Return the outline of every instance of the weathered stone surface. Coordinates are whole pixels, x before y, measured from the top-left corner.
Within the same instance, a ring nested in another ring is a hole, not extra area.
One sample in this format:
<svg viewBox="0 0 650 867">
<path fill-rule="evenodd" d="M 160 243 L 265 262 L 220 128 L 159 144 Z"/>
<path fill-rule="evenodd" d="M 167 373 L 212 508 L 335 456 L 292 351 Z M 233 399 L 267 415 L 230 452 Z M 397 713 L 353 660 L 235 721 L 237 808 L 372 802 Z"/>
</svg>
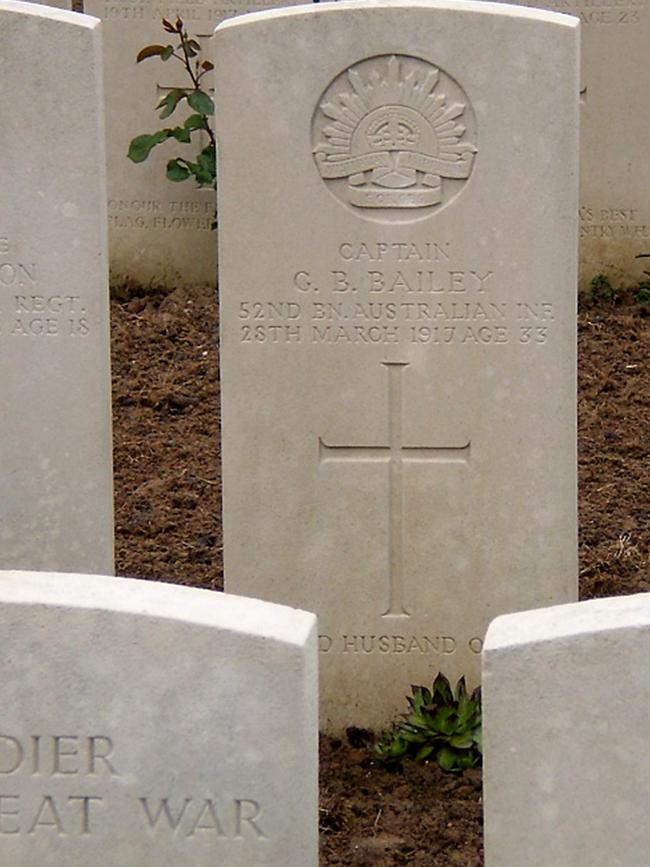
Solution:
<svg viewBox="0 0 650 867">
<path fill-rule="evenodd" d="M 650 161 L 648 157 L 650 122 L 647 107 L 647 95 L 650 90 L 650 64 L 646 61 L 650 39 L 650 4 L 641 0 L 514 0 L 529 6 L 541 7 L 579 17 L 582 27 L 581 138 L 580 186 L 580 282 L 584 288 L 595 275 L 604 271 L 614 286 L 635 286 L 641 280 L 650 280 L 650 203 L 647 192 L 650 187 Z"/>
<path fill-rule="evenodd" d="M 524 863 L 543 867 L 642 867 L 648 860 L 650 833 L 648 826 L 648 741 L 650 729 L 650 674 L 647 663 L 650 652 L 650 594 L 599 600 L 500 617 L 491 624 L 485 641 L 483 677 L 485 766 L 484 770 L 486 867 L 521 867 Z"/>
<path fill-rule="evenodd" d="M 0 861 L 13 867 L 133 867 L 137 865 L 212 867 L 317 867 L 317 687 L 315 616 L 250 599 L 159 583 L 84 575 L 0 573 L 2 728 L 0 734 Z"/>
<path fill-rule="evenodd" d="M 577 21 L 499 4 L 364 2 L 278 11 L 223 23 L 215 34 L 218 121 L 223 413 L 225 572 L 228 590 L 316 610 L 319 616 L 322 681 L 322 725 L 334 731 L 350 724 L 381 727 L 402 709 L 409 684 L 430 682 L 437 670 L 478 681 L 482 637 L 494 615 L 576 598 L 575 315 L 577 244 Z"/>
<path fill-rule="evenodd" d="M 71 0 L 30 0 L 31 3 L 46 5 L 51 7 L 55 7 L 68 10 L 72 10 L 72 4 Z"/>
<path fill-rule="evenodd" d="M 113 535 L 108 305 L 105 199 L 105 163 L 99 22 L 89 17 L 36 5 L 0 0 L 0 174 L 3 180 L 0 201 L 0 393 L 2 404 L 0 427 L 0 566 L 7 568 L 110 572 L 113 568 Z"/>
<path fill-rule="evenodd" d="M 171 286 L 212 285 L 216 280 L 216 234 L 211 228 L 215 211 L 214 190 L 197 187 L 192 180 L 173 184 L 165 176 L 165 167 L 169 159 L 179 156 L 195 160 L 198 148 L 172 141 L 155 148 L 145 163 L 135 164 L 127 159 L 128 144 L 137 135 L 181 124 L 190 112 L 180 107 L 168 120 L 160 120 L 155 105 L 170 88 L 187 86 L 189 79 L 180 63 L 153 58 L 136 65 L 136 55 L 147 44 L 167 44 L 171 40 L 160 24 L 163 16 L 175 21 L 179 14 L 191 33 L 205 49 L 202 56 L 210 57 L 209 44 L 216 24 L 227 17 L 257 9 L 279 5 L 275 0 L 241 0 L 160 4 L 151 0 L 85 0 L 85 11 L 103 20 L 108 155 L 108 209 L 111 275 L 114 281 L 127 280 Z M 209 73 L 202 81 L 212 93 L 212 77 Z M 207 135 L 203 134 L 201 147 L 208 143 Z"/>
</svg>

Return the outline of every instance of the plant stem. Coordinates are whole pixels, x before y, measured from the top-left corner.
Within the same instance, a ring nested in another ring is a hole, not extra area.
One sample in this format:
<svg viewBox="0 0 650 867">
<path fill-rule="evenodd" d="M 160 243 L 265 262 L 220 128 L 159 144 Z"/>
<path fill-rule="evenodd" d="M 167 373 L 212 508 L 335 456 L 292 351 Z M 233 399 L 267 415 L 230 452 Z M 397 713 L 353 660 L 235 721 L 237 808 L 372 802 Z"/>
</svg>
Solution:
<svg viewBox="0 0 650 867">
<path fill-rule="evenodd" d="M 181 46 L 184 58 L 178 58 L 183 61 L 187 71 L 192 81 L 195 90 L 200 90 L 200 77 L 196 76 L 192 68 L 191 59 L 188 53 L 186 43 L 188 40 L 188 34 L 181 28 L 177 30 L 181 40 Z M 216 149 L 216 140 L 214 134 L 206 117 L 204 117 L 204 129 L 208 134 L 212 146 Z"/>
</svg>

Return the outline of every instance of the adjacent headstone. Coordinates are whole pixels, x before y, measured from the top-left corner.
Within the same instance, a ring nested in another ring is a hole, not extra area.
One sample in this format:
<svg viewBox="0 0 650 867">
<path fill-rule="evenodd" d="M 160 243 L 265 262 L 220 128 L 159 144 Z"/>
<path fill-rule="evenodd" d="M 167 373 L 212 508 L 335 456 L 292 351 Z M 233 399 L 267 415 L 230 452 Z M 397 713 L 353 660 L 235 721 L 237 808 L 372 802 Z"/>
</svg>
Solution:
<svg viewBox="0 0 650 867">
<path fill-rule="evenodd" d="M 0 175 L 3 181 L 0 202 L 0 567 L 111 573 L 113 566 L 113 532 L 108 305 L 105 199 L 105 164 L 99 21 L 88 17 L 43 6 L 0 0 Z"/>
<path fill-rule="evenodd" d="M 648 145 L 650 130 L 647 95 L 650 90 L 650 64 L 646 61 L 650 39 L 650 4 L 643 0 L 509 0 L 578 16 L 582 25 L 580 236 L 580 280 L 583 288 L 599 273 L 606 273 L 613 285 L 633 286 L 650 278 L 650 164 Z"/>
<path fill-rule="evenodd" d="M 317 686 L 315 616 L 263 602 L 166 584 L 84 575 L 5 573 L 0 575 L 2 726 L 0 733 L 0 862 L 13 867 L 76 867 L 154 865 L 162 867 L 227 865 L 231 867 L 317 867 Z"/>
<path fill-rule="evenodd" d="M 485 849 L 487 867 L 521 867 L 524 863 L 542 867 L 641 867 L 649 862 L 650 832 L 647 821 L 649 801 L 650 687 L 650 593 L 635 596 L 597 600 L 496 618 L 489 628 L 484 649 L 483 690 Z"/>
<path fill-rule="evenodd" d="M 137 53 L 148 44 L 169 44 L 170 37 L 161 26 L 163 16 L 174 21 L 180 16 L 190 33 L 205 50 L 199 58 L 211 57 L 210 42 L 216 24 L 224 18 L 257 9 L 286 4 L 284 0 L 232 0 L 209 2 L 197 0 L 163 4 L 149 0 L 85 0 L 85 11 L 100 18 L 103 24 L 108 156 L 108 208 L 111 279 L 172 286 L 213 285 L 216 281 L 217 234 L 212 229 L 216 205 L 214 189 L 197 187 L 193 180 L 175 183 L 165 177 L 167 161 L 178 156 L 196 160 L 197 146 L 169 141 L 155 149 L 144 163 L 135 164 L 126 158 L 129 144 L 136 135 L 153 132 L 165 126 L 180 125 L 190 112 L 181 107 L 167 120 L 161 121 L 155 107 L 163 95 L 173 88 L 188 86 L 189 79 L 180 63 L 173 60 L 164 64 L 157 57 L 136 65 Z M 212 75 L 206 75 L 203 81 L 212 92 Z M 205 135 L 201 147 L 209 143 Z"/>
<path fill-rule="evenodd" d="M 68 10 L 72 10 L 72 0 L 30 0 L 30 2 Z"/>
<path fill-rule="evenodd" d="M 324 727 L 335 731 L 351 724 L 382 727 L 404 707 L 409 684 L 430 682 L 438 670 L 479 680 L 481 643 L 488 624 L 495 614 L 576 599 L 575 312 L 577 244 L 577 22 L 569 17 L 482 3 L 365 1 L 278 11 L 225 22 L 216 31 L 223 407 L 225 574 L 229 591 L 313 609 L 319 614 Z"/>
</svg>

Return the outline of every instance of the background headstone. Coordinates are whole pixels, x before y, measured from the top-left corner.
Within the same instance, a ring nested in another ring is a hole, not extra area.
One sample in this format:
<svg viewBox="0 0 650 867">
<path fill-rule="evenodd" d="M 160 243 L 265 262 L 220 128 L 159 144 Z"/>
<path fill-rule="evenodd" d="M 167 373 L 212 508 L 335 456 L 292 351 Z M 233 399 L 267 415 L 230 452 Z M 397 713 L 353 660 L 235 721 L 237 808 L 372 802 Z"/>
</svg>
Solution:
<svg viewBox="0 0 650 867">
<path fill-rule="evenodd" d="M 650 741 L 650 594 L 591 601 L 497 618 L 489 628 L 484 649 L 483 698 L 485 839 L 486 867 L 521 867 L 524 863 L 542 867 L 642 867 L 648 860 L 650 833 L 647 820 Z"/>
<path fill-rule="evenodd" d="M 334 731 L 351 724 L 380 728 L 404 707 L 409 684 L 431 682 L 437 670 L 478 681 L 483 633 L 495 614 L 576 599 L 575 317 L 577 242 L 577 22 L 572 18 L 493 4 L 360 2 L 273 12 L 224 23 L 215 33 L 219 154 L 220 280 L 222 347 L 225 571 L 228 590 L 315 610 L 319 616 L 322 681 L 322 725 Z"/>
<path fill-rule="evenodd" d="M 72 10 L 72 0 L 30 0 L 30 2 L 35 3 L 41 5 L 45 5 L 59 8 L 68 10 Z"/>
<path fill-rule="evenodd" d="M 165 178 L 165 167 L 169 159 L 179 156 L 196 159 L 197 147 L 172 141 L 156 147 L 144 163 L 136 164 L 127 159 L 128 144 L 137 135 L 180 124 L 190 112 L 186 108 L 178 109 L 169 119 L 161 121 L 155 106 L 169 88 L 187 86 L 188 80 L 181 64 L 172 60 L 164 64 L 156 57 L 136 65 L 135 59 L 140 49 L 149 44 L 176 44 L 161 27 L 162 16 L 175 21 L 179 14 L 191 34 L 206 48 L 202 56 L 211 57 L 210 43 L 215 26 L 224 18 L 257 9 L 279 5 L 278 0 L 233 0 L 229 2 L 193 0 L 179 4 L 161 4 L 152 0 L 85 0 L 85 11 L 103 20 L 108 160 L 108 211 L 111 279 L 161 284 L 169 286 L 213 285 L 216 281 L 217 235 L 211 228 L 215 211 L 215 190 L 197 187 L 193 180 L 175 183 Z M 212 77 L 209 73 L 202 81 L 211 92 Z"/>
<path fill-rule="evenodd" d="M 0 734 L 0 861 L 13 867 L 76 867 L 154 865 L 162 867 L 227 865 L 231 867 L 317 867 L 317 689 L 315 616 L 262 602 L 166 584 L 84 575 L 5 573 L 0 575 L 2 726 Z"/>
<path fill-rule="evenodd" d="M 581 22 L 582 40 L 580 203 L 580 283 L 585 288 L 598 273 L 605 273 L 614 286 L 635 286 L 642 280 L 650 280 L 650 254 L 650 234 L 650 151 L 648 144 L 650 129 L 647 95 L 650 91 L 650 65 L 647 59 L 650 40 L 650 4 L 645 0 L 513 0 L 528 6 L 540 7 L 577 16 Z"/>
<path fill-rule="evenodd" d="M 113 533 L 108 305 L 105 199 L 105 158 L 99 21 L 88 17 L 45 7 L 0 0 L 0 173 L 3 188 L 0 204 L 0 567 L 111 573 L 113 566 Z"/>
</svg>

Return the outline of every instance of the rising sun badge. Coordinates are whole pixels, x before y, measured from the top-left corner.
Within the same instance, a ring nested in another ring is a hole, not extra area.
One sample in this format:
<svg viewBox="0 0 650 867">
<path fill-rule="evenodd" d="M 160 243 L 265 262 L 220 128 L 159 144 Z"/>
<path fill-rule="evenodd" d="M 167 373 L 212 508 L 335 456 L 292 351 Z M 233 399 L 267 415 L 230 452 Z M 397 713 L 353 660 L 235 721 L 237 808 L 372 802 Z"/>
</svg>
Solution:
<svg viewBox="0 0 650 867">
<path fill-rule="evenodd" d="M 371 57 L 354 65 L 335 78 L 323 94 L 314 115 L 312 126 L 313 153 L 321 177 L 339 199 L 362 215 L 382 219 L 411 219 L 430 214 L 455 198 L 471 173 L 476 152 L 476 119 L 466 94 L 450 76 L 426 61 L 402 55 Z"/>
</svg>

